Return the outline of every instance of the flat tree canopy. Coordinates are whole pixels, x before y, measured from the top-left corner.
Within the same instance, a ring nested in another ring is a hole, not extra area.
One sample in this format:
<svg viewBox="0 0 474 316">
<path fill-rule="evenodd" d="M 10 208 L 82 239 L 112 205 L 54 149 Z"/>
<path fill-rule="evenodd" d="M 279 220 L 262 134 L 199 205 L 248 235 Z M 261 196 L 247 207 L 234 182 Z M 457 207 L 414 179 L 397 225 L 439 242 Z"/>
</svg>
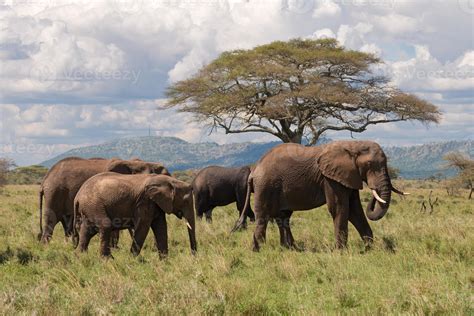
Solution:
<svg viewBox="0 0 474 316">
<path fill-rule="evenodd" d="M 227 133 L 262 132 L 271 134 L 286 142 L 301 143 L 305 137 L 310 145 L 315 144 L 320 136 L 328 130 L 345 130 L 353 132 L 364 132 L 369 125 L 392 122 L 413 120 L 425 123 L 438 122 L 441 115 L 436 106 L 411 94 L 404 93 L 391 85 L 387 76 L 373 74 L 373 66 L 382 62 L 372 54 L 345 49 L 335 39 L 294 39 L 286 42 L 278 41 L 248 50 L 236 50 L 222 53 L 219 57 L 201 69 L 191 78 L 174 83 L 167 90 L 168 102 L 165 107 L 178 107 L 180 111 L 193 113 L 197 120 L 209 124 L 212 131 L 217 128 L 222 128 Z"/>
<path fill-rule="evenodd" d="M 468 188 L 470 192 L 468 198 L 471 199 L 474 191 L 474 160 L 457 152 L 453 152 L 448 154 L 443 158 L 447 161 L 446 167 L 450 167 L 458 169 L 459 172 L 456 179 L 463 186 Z"/>
</svg>

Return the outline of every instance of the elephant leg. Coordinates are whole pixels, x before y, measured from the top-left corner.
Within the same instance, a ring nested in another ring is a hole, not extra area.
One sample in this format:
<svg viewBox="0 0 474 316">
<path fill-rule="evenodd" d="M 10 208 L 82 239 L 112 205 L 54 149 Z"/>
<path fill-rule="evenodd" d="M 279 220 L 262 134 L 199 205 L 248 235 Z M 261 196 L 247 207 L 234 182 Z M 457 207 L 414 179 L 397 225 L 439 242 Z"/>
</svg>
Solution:
<svg viewBox="0 0 474 316">
<path fill-rule="evenodd" d="M 144 223 L 140 223 L 140 225 L 135 226 L 134 233 L 134 237 L 133 235 L 132 242 L 131 251 L 134 256 L 137 256 L 140 252 L 146 239 L 150 226 L 150 223 L 146 224 Z"/>
<path fill-rule="evenodd" d="M 209 206 L 207 200 L 207 193 L 203 192 L 197 192 L 194 197 L 195 201 L 195 204 L 196 214 L 198 218 L 198 219 L 202 220 L 203 216 L 209 208 Z"/>
<path fill-rule="evenodd" d="M 278 230 L 279 228 L 280 240 L 280 245 L 283 247 L 289 248 L 287 236 L 287 232 L 284 226 L 284 221 L 280 216 L 277 220 Z"/>
<path fill-rule="evenodd" d="M 347 247 L 348 231 L 349 207 L 350 189 L 347 188 L 336 182 L 331 180 L 327 180 L 325 184 L 325 192 L 327 205 L 333 219 L 336 243 L 336 248 L 341 249 Z"/>
<path fill-rule="evenodd" d="M 53 210 L 47 208 L 45 213 L 44 216 L 44 221 L 43 234 L 41 238 L 41 242 L 45 244 L 49 242 L 52 237 L 54 228 L 58 222 L 58 218 Z"/>
<path fill-rule="evenodd" d="M 118 244 L 120 236 L 120 230 L 116 229 L 111 231 L 110 247 L 116 249 L 118 248 Z"/>
<path fill-rule="evenodd" d="M 73 220 L 72 216 L 69 216 L 65 215 L 60 221 L 63 227 L 66 239 L 72 236 L 72 230 Z"/>
<path fill-rule="evenodd" d="M 66 241 L 68 237 L 69 237 L 68 234 L 68 229 L 66 219 L 64 219 L 64 218 L 60 220 L 60 222 L 63 228 L 65 236 Z"/>
<path fill-rule="evenodd" d="M 206 221 L 209 223 L 212 223 L 212 214 L 213 208 L 211 208 L 209 209 L 205 212 Z"/>
<path fill-rule="evenodd" d="M 299 250 L 295 244 L 295 241 L 291 231 L 290 220 L 291 214 L 292 216 L 293 211 L 289 210 L 285 210 L 284 213 L 285 215 L 285 219 L 284 226 L 286 229 L 286 233 L 287 243 L 289 247 L 289 248 L 297 250 Z"/>
<path fill-rule="evenodd" d="M 251 207 L 250 208 L 250 204 L 247 210 L 246 209 L 246 214 L 248 218 L 249 218 L 251 222 L 255 222 L 255 215 Z"/>
<path fill-rule="evenodd" d="M 369 249 L 371 247 L 373 240 L 373 234 L 365 215 L 361 204 L 359 192 L 358 190 L 354 190 L 351 195 L 350 203 L 350 207 L 349 220 L 353 225 L 355 227 L 366 246 L 366 249 Z"/>
<path fill-rule="evenodd" d="M 85 219 L 83 219 L 81 224 L 79 234 L 79 249 L 82 253 L 83 252 L 87 251 L 91 238 L 97 233 L 97 230 L 91 225 L 92 224 Z"/>
<path fill-rule="evenodd" d="M 276 220 L 279 229 L 280 235 L 280 245 L 287 248 L 296 249 L 295 242 L 291 231 L 290 222 L 290 218 L 293 212 L 289 210 L 283 210 L 285 211 L 281 211 L 281 214 Z"/>
<path fill-rule="evenodd" d="M 253 238 L 253 250 L 257 252 L 259 251 L 260 247 L 259 243 L 264 242 L 265 242 L 266 238 L 266 230 L 269 218 L 266 216 L 261 216 L 257 215 L 256 218 L 256 227 Z"/>
<path fill-rule="evenodd" d="M 157 216 L 150 225 L 154 234 L 155 238 L 156 245 L 161 259 L 162 258 L 166 257 L 168 253 L 168 244 L 167 227 L 166 216 L 164 212 L 160 210 Z"/>
<path fill-rule="evenodd" d="M 105 225 L 99 229 L 100 243 L 100 252 L 101 256 L 113 258 L 111 254 L 111 249 L 110 244 L 111 240 L 112 228 L 113 227 Z"/>
<path fill-rule="evenodd" d="M 73 223 L 74 227 L 73 226 L 72 236 L 72 240 L 74 249 L 76 249 L 78 245 L 79 241 L 79 233 L 78 233 L 80 229 L 81 223 L 79 218 L 76 218 L 75 223 Z"/>
</svg>

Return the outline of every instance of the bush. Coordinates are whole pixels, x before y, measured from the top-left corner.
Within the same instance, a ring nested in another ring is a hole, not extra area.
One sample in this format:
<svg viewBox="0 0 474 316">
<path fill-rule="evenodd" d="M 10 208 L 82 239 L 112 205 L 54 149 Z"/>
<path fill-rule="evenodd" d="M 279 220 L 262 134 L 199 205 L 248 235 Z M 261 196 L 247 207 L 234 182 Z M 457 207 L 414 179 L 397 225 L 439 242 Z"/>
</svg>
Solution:
<svg viewBox="0 0 474 316">
<path fill-rule="evenodd" d="M 198 172 L 198 170 L 190 169 L 191 170 L 177 171 L 173 172 L 172 175 L 174 177 L 180 180 L 188 183 L 191 184 L 194 178 Z"/>
<path fill-rule="evenodd" d="M 14 166 L 14 162 L 11 160 L 7 158 L 0 158 L 0 187 L 1 187 L 7 183 L 7 175 L 10 169 L 10 168 Z"/>
<path fill-rule="evenodd" d="M 20 167 L 8 172 L 7 176 L 7 180 L 8 184 L 39 184 L 42 180 L 48 170 L 47 168 L 42 166 L 36 165 L 31 165 L 33 166 Z"/>
</svg>

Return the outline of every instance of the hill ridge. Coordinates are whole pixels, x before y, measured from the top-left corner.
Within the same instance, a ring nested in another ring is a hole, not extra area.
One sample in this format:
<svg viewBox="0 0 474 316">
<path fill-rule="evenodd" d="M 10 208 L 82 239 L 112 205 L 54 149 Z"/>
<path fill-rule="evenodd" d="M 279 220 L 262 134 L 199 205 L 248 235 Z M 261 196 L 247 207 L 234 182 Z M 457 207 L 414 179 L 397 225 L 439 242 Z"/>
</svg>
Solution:
<svg viewBox="0 0 474 316">
<path fill-rule="evenodd" d="M 237 166 L 255 163 L 268 150 L 281 142 L 256 143 L 248 142 L 224 144 L 220 145 L 214 142 L 207 142 L 191 143 L 177 137 L 151 136 L 139 136 L 137 137 L 126 137 L 113 139 L 100 144 L 75 148 L 48 160 L 44 161 L 39 165 L 50 167 L 60 159 L 71 156 L 76 156 L 84 158 L 100 157 L 109 158 L 118 157 L 123 159 L 138 158 L 150 161 L 159 161 L 163 163 L 172 171 L 188 169 L 196 169 L 211 165 Z M 455 174 L 455 170 L 449 170 L 443 169 L 443 156 L 449 152 L 457 151 L 474 157 L 474 140 L 449 141 L 437 142 L 411 146 L 383 146 L 384 150 L 388 157 L 390 166 L 400 169 L 400 175 L 405 178 L 425 178 L 440 173 L 446 176 L 451 176 Z"/>
</svg>

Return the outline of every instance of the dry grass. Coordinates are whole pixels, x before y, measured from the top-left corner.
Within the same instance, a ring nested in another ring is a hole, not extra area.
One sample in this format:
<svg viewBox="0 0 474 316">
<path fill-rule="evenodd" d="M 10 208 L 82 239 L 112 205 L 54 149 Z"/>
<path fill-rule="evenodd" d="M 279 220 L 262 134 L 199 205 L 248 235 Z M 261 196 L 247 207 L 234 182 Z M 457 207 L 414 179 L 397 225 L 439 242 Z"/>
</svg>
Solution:
<svg viewBox="0 0 474 316">
<path fill-rule="evenodd" d="M 23 313 L 51 314 L 146 313 L 175 314 L 378 314 L 439 314 L 462 315 L 473 314 L 474 256 L 474 213 L 472 201 L 466 200 L 464 192 L 462 197 L 448 197 L 444 190 L 435 188 L 417 189 L 421 183 L 408 182 L 399 184 L 409 188 L 413 195 L 402 200 L 396 196 L 387 217 L 371 224 L 377 239 L 373 250 L 365 253 L 355 230 L 351 226 L 349 248 L 342 252 L 332 250 L 334 241 L 332 223 L 325 207 L 309 212 L 296 212 L 292 221 L 295 238 L 306 251 L 298 252 L 280 249 L 278 231 L 275 225 L 269 225 L 268 240 L 260 253 L 252 253 L 250 246 L 252 229 L 230 235 L 229 231 L 238 214 L 233 205 L 214 210 L 214 223 L 199 222 L 197 227 L 199 247 L 198 256 L 191 256 L 184 224 L 169 216 L 170 257 L 164 261 L 153 251 L 151 233 L 140 257 L 134 258 L 129 254 L 130 238 L 122 232 L 121 249 L 114 252 L 115 260 L 99 259 L 96 237 L 88 254 L 79 254 L 73 251 L 70 243 L 65 241 L 60 224 L 56 229 L 52 243 L 46 247 L 39 245 L 35 238 L 38 231 L 36 186 L 7 186 L 0 200 L 0 314 Z M 420 213 L 420 200 L 427 199 L 430 189 L 440 201 L 433 214 Z M 365 207 L 369 192 L 363 192 L 362 200 Z"/>
</svg>

